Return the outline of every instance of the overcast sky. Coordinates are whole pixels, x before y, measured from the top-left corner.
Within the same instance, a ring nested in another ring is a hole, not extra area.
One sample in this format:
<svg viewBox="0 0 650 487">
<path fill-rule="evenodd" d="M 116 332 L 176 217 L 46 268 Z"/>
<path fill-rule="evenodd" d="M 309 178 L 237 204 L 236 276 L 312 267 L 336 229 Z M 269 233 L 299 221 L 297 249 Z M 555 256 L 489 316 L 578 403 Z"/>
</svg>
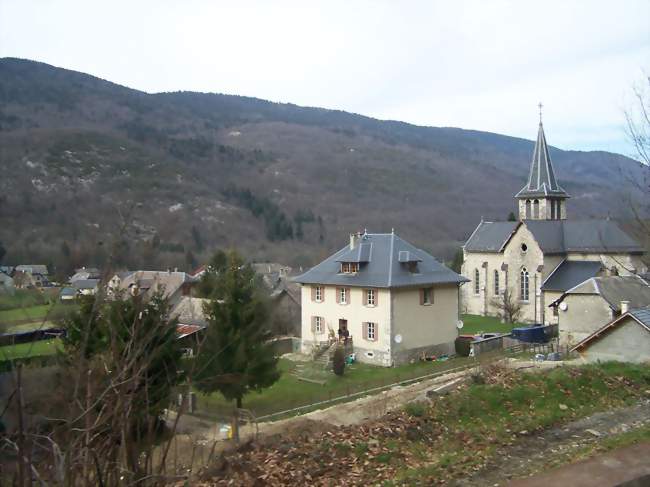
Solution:
<svg viewBox="0 0 650 487">
<path fill-rule="evenodd" d="M 280 102 L 345 110 L 383 119 L 395 119 L 422 125 L 451 126 L 490 131 L 532 139 L 536 134 L 539 100 L 544 104 L 544 120 L 548 142 L 558 147 L 584 150 L 603 149 L 629 154 L 631 149 L 625 139 L 623 110 L 631 103 L 631 90 L 650 70 L 650 0 L 584 1 L 370 1 L 285 1 L 102 0 L 0 0 L 0 56 L 28 58 L 92 74 L 146 92 L 188 90 L 247 95 Z"/>
</svg>

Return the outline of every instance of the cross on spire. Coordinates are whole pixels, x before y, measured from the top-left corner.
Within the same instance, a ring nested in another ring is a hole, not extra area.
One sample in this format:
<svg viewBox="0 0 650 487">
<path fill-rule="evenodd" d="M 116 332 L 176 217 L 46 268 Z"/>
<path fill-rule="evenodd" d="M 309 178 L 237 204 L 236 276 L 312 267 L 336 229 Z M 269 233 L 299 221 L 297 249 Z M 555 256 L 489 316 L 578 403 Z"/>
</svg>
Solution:
<svg viewBox="0 0 650 487">
<path fill-rule="evenodd" d="M 539 113 L 540 123 L 542 123 L 542 111 L 543 105 L 540 101 L 538 104 L 539 109 Z"/>
</svg>

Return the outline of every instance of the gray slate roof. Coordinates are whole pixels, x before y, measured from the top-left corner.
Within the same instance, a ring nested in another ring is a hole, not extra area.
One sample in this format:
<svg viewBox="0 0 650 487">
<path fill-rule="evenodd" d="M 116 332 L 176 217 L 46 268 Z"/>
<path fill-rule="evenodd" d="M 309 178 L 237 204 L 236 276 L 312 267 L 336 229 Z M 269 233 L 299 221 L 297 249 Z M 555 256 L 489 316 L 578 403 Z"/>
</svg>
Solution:
<svg viewBox="0 0 650 487">
<path fill-rule="evenodd" d="M 554 197 L 563 198 L 568 198 L 568 195 L 562 187 L 557 182 L 548 149 L 542 123 L 540 120 L 537 139 L 535 146 L 529 174 L 529 179 L 527 185 L 522 188 L 516 196 L 518 198 Z"/>
<path fill-rule="evenodd" d="M 603 267 L 601 261 L 571 261 L 565 260 L 550 274 L 543 284 L 541 289 L 545 291 L 565 291 L 574 287 L 588 279 L 596 276 Z"/>
<path fill-rule="evenodd" d="M 629 311 L 629 314 L 633 315 L 637 320 L 643 324 L 650 330 L 650 308 L 645 307 L 643 308 L 633 309 Z"/>
<path fill-rule="evenodd" d="M 394 234 L 365 234 L 353 250 L 364 244 L 372 243 L 372 250 L 368 262 L 361 265 L 358 274 L 340 274 L 340 259 L 355 252 L 350 253 L 350 245 L 346 246 L 322 262 L 301 275 L 294 278 L 294 281 L 304 284 L 315 284 L 388 288 L 436 284 L 469 282 L 467 279 L 457 274 L 439 262 L 431 255 L 417 248 Z M 411 273 L 405 265 L 399 262 L 399 254 L 403 251 L 408 251 L 410 257 L 419 260 L 417 273 Z"/>
<path fill-rule="evenodd" d="M 98 287 L 99 283 L 99 279 L 80 279 L 73 282 L 73 287 L 76 289 L 94 289 Z"/>
<path fill-rule="evenodd" d="M 577 294 L 600 295 L 609 305 L 614 311 L 620 311 L 620 307 L 621 301 L 629 301 L 630 308 L 638 308 L 645 307 L 650 305 L 650 287 L 647 282 L 642 279 L 638 276 L 605 276 L 591 278 L 577 286 L 569 290 L 553 304 L 558 303 L 567 295 Z"/>
<path fill-rule="evenodd" d="M 488 222 L 482 221 L 468 240 L 465 245 L 465 250 L 472 252 L 501 252 L 504 246 L 520 224 L 520 222 Z"/>
<path fill-rule="evenodd" d="M 22 264 L 24 265 L 19 265 L 14 269 L 18 272 L 26 272 L 32 274 L 39 274 L 44 276 L 48 276 L 48 270 L 46 265 L 26 265 Z"/>
<path fill-rule="evenodd" d="M 591 220 L 527 220 L 521 223 L 529 229 L 540 247 L 545 254 L 563 254 L 569 252 L 622 253 L 643 253 L 643 248 L 617 225 L 614 221 L 605 219 L 595 219 Z M 481 222 L 465 245 L 466 250 L 472 252 L 501 252 L 511 235 L 520 223 L 516 222 Z"/>
</svg>

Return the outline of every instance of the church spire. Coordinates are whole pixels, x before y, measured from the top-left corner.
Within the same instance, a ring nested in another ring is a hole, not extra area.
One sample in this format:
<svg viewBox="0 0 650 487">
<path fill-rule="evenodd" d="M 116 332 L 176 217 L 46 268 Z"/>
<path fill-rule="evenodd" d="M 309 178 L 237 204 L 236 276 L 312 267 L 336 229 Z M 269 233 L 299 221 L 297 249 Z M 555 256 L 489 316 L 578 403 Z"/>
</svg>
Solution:
<svg viewBox="0 0 650 487">
<path fill-rule="evenodd" d="M 540 104 L 540 119 L 538 133 L 529 172 L 528 182 L 515 196 L 520 202 L 520 217 L 538 219 L 564 219 L 566 211 L 563 202 L 569 196 L 557 181 L 548 148 L 541 118 L 541 102 Z M 537 204 L 537 211 L 534 210 Z"/>
</svg>

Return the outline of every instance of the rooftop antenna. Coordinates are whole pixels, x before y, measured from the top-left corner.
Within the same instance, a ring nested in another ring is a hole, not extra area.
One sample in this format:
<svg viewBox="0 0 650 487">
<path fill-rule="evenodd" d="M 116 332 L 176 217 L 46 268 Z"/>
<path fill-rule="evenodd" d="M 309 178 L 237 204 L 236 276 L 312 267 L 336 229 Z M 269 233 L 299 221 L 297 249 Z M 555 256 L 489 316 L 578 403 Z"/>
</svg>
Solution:
<svg viewBox="0 0 650 487">
<path fill-rule="evenodd" d="M 543 105 L 540 101 L 538 104 L 539 112 L 540 125 L 541 123 L 542 125 L 542 113 Z"/>
</svg>

